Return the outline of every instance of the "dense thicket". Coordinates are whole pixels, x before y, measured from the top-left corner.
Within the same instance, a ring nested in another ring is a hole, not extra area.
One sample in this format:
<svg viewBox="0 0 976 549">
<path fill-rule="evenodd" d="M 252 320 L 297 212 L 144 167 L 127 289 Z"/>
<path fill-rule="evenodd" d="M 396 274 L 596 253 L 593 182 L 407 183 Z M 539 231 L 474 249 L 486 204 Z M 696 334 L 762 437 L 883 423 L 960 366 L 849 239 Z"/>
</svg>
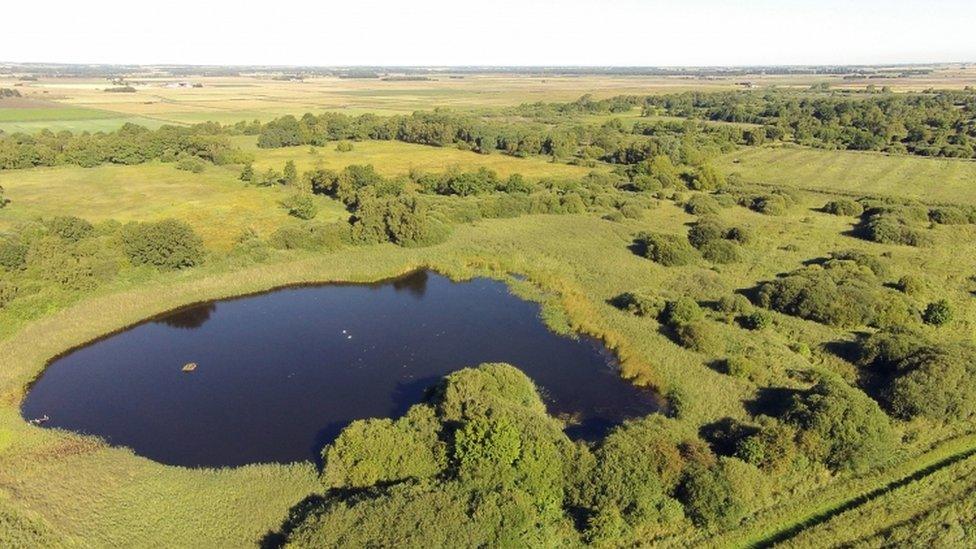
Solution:
<svg viewBox="0 0 976 549">
<path fill-rule="evenodd" d="M 123 248 L 132 263 L 148 265 L 169 269 L 178 269 L 192 267 L 202 262 L 204 255 L 203 241 L 187 223 L 172 219 L 165 219 L 157 222 L 129 223 L 123 227 L 121 236 Z"/>
<path fill-rule="evenodd" d="M 784 419 L 800 429 L 799 444 L 812 458 L 825 464 L 833 470 L 860 472 L 892 459 L 897 440 L 888 418 L 875 402 L 862 392 L 838 380 L 822 380 L 809 390 L 798 393 L 790 403 Z"/>
<path fill-rule="evenodd" d="M 933 343 L 912 332 L 880 332 L 861 342 L 859 363 L 871 381 L 871 385 L 878 385 L 878 399 L 894 417 L 906 419 L 921 416 L 936 421 L 971 419 L 976 413 L 976 348 L 969 344 L 957 344 Z"/>
<path fill-rule="evenodd" d="M 408 116 L 381 117 L 369 114 L 353 117 L 337 113 L 307 114 L 300 118 L 286 116 L 270 121 L 260 128 L 258 147 L 269 148 L 304 145 L 319 145 L 338 140 L 393 140 L 433 146 L 453 146 L 486 154 L 497 151 L 516 156 L 545 155 L 560 160 L 589 165 L 597 160 L 624 165 L 641 165 L 627 171 L 642 191 L 674 186 L 683 175 L 692 188 L 713 189 L 725 182 L 723 175 L 706 164 L 712 152 L 728 151 L 737 144 L 744 144 L 743 129 L 732 127 L 710 127 L 694 123 L 650 122 L 628 128 L 615 120 L 596 126 L 569 120 L 554 125 L 532 121 L 510 122 L 503 117 L 477 116 L 442 110 L 418 112 Z M 679 164 L 698 168 L 684 172 L 678 169 Z"/>
<path fill-rule="evenodd" d="M 777 279 L 760 284 L 756 292 L 756 304 L 787 314 L 831 325 L 847 327 L 866 325 L 881 327 L 893 327 L 910 325 L 915 319 L 913 312 L 903 297 L 895 291 L 885 287 L 870 264 L 862 256 L 843 255 L 822 262 L 803 267 Z"/>
<path fill-rule="evenodd" d="M 215 123 L 198 124 L 190 127 L 164 126 L 156 130 L 150 130 L 138 125 L 128 123 L 113 132 L 83 133 L 75 134 L 65 131 L 55 133 L 45 130 L 33 135 L 21 133 L 5 134 L 0 132 L 0 169 L 15 169 L 68 164 L 90 167 L 105 163 L 120 164 L 137 164 L 156 159 L 171 161 L 186 159 L 223 164 L 242 162 L 247 156 L 230 144 L 224 128 Z"/>
<path fill-rule="evenodd" d="M 430 544 L 471 546 L 578 545 L 581 541 L 619 543 L 652 539 L 685 529 L 690 522 L 708 529 L 735 524 L 749 506 L 741 487 L 755 481 L 755 469 L 736 460 L 716 457 L 701 441 L 677 436 L 671 420 L 658 416 L 632 421 L 613 431 L 595 450 L 567 439 L 559 422 L 545 414 L 545 407 L 531 381 L 516 368 L 498 363 L 452 373 L 435 388 L 429 401 L 415 406 L 401 419 L 354 421 L 324 452 L 323 480 L 327 490 L 321 501 L 303 510 L 288 536 L 290 542 L 301 546 Z"/>
<path fill-rule="evenodd" d="M 762 125 L 766 139 L 788 138 L 800 144 L 833 149 L 870 150 L 921 155 L 971 158 L 976 156 L 976 93 L 969 91 L 944 91 L 928 93 L 830 94 L 815 92 L 776 91 L 738 92 L 694 92 L 646 97 L 643 102 L 645 115 L 662 114 L 719 121 Z"/>
</svg>

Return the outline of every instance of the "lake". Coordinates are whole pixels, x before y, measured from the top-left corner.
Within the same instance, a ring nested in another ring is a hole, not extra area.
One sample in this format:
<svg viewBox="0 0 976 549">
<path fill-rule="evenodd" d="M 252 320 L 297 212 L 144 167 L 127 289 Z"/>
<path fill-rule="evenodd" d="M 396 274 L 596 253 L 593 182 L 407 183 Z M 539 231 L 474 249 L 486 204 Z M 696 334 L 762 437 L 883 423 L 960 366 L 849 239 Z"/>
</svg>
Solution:
<svg viewBox="0 0 976 549">
<path fill-rule="evenodd" d="M 539 387 L 550 414 L 574 417 L 566 433 L 574 438 L 596 440 L 625 419 L 655 412 L 659 406 L 657 395 L 619 378 L 615 359 L 598 341 L 587 337 L 572 338 L 554 334 L 541 322 L 539 305 L 513 296 L 504 283 L 484 278 L 456 283 L 434 272 L 419 271 L 401 278 L 373 284 L 332 284 L 286 288 L 255 295 L 206 303 L 168 313 L 77 349 L 53 361 L 27 393 L 21 412 L 26 419 L 49 417 L 43 425 L 95 435 L 161 463 L 197 467 L 235 466 L 252 463 L 316 460 L 322 447 L 353 420 L 370 417 L 397 417 L 424 398 L 427 390 L 447 373 L 486 362 L 508 362 L 523 370 Z M 187 362 L 197 364 L 193 372 L 181 371 Z"/>
</svg>

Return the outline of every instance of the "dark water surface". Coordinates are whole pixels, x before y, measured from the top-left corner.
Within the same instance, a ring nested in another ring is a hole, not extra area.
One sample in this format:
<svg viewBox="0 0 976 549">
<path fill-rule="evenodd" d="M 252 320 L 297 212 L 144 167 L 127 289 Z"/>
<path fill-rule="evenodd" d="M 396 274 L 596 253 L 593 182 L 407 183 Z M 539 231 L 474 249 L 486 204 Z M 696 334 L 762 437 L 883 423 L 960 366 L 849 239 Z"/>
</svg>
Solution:
<svg viewBox="0 0 976 549">
<path fill-rule="evenodd" d="M 29 392 L 21 409 L 25 418 L 50 417 L 44 425 L 97 435 L 161 463 L 191 466 L 234 466 L 250 463 L 310 460 L 351 421 L 365 417 L 397 417 L 423 398 L 426 390 L 448 372 L 485 362 L 509 362 L 521 369 L 539 385 L 551 414 L 574 414 L 580 421 L 566 430 L 570 436 L 595 440 L 624 419 L 649 413 L 657 408 L 656 396 L 619 378 L 611 355 L 595 339 L 562 337 L 549 331 L 539 317 L 539 305 L 514 297 L 503 283 L 482 278 L 457 284 L 433 272 L 418 272 L 397 280 L 369 285 L 330 285 L 290 288 L 248 297 L 213 302 L 171 313 L 73 351 L 52 363 Z M 199 364 L 193 373 L 183 373 L 180 368 L 189 361 Z"/>
</svg>

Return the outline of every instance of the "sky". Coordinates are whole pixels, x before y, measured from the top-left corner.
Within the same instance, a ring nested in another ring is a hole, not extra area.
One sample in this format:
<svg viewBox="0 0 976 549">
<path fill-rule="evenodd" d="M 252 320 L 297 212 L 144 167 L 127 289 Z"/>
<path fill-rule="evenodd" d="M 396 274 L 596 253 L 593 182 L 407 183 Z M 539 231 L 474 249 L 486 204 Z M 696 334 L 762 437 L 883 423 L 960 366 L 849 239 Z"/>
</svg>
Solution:
<svg viewBox="0 0 976 549">
<path fill-rule="evenodd" d="M 223 0 L 173 0 L 157 2 L 91 0 L 63 2 L 16 1 L 6 3 L 0 13 L 0 61 L 84 63 L 338 66 L 342 65 L 693 66 L 976 62 L 976 0 L 697 0 L 675 1 L 645 0 L 417 0 L 271 1 Z"/>
</svg>

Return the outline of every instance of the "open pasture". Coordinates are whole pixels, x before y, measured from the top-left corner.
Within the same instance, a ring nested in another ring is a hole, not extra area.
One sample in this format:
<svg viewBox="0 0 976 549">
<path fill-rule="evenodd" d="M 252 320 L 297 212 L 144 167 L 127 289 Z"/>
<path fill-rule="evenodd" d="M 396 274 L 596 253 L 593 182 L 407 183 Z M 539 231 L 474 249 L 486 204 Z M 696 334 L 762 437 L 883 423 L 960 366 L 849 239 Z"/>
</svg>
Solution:
<svg viewBox="0 0 976 549">
<path fill-rule="evenodd" d="M 407 175 L 413 170 L 425 173 L 440 173 L 455 166 L 463 171 L 472 171 L 484 167 L 496 171 L 501 178 L 518 172 L 529 179 L 582 177 L 594 169 L 554 162 L 544 157 L 520 158 L 495 152 L 485 155 L 450 147 L 436 147 L 393 141 L 373 141 L 353 142 L 353 151 L 337 152 L 335 144 L 314 148 L 303 146 L 272 149 L 257 149 L 254 137 L 242 137 L 234 139 L 240 147 L 253 153 L 255 157 L 254 168 L 258 173 L 271 167 L 280 171 L 287 161 L 293 161 L 300 172 L 320 167 L 338 171 L 350 165 L 373 165 L 377 172 L 385 176 L 398 176 Z"/>
<path fill-rule="evenodd" d="M 73 215 L 95 222 L 113 219 L 120 221 L 146 221 L 172 217 L 186 221 L 195 227 L 207 244 L 224 249 L 229 248 L 245 228 L 252 228 L 265 235 L 291 219 L 278 203 L 289 195 L 284 188 L 265 188 L 247 187 L 238 180 L 236 171 L 221 167 L 210 166 L 204 173 L 194 174 L 176 169 L 173 164 L 151 163 L 137 166 L 59 167 L 0 173 L 0 182 L 15 207 L 8 208 L 0 220 L 0 230 L 9 230 L 19 223 L 42 217 Z M 315 197 L 321 208 L 319 218 L 324 221 L 345 218 L 345 212 L 336 202 L 325 198 Z"/>
<path fill-rule="evenodd" d="M 720 157 L 716 164 L 728 173 L 739 173 L 745 181 L 852 195 L 882 195 L 908 199 L 915 199 L 930 203 L 949 203 L 976 204 L 976 162 L 966 160 L 931 158 L 903 155 L 887 155 L 873 152 L 831 151 L 792 146 L 775 146 L 742 149 Z"/>
</svg>

